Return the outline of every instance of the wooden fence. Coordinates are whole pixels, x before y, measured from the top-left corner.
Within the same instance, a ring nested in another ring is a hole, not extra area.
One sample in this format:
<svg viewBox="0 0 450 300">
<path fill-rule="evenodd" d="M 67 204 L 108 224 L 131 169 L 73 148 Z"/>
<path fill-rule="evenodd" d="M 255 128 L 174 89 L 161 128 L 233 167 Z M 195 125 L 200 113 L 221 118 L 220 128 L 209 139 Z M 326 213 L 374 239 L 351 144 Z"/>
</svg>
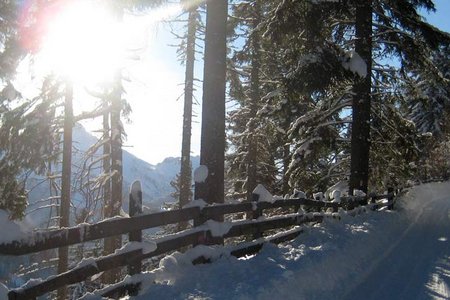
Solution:
<svg viewBox="0 0 450 300">
<path fill-rule="evenodd" d="M 142 191 L 130 195 L 130 217 L 121 217 L 109 219 L 98 223 L 37 233 L 19 241 L 13 241 L 7 244 L 0 244 L 0 255 L 23 255 L 100 239 L 112 236 L 127 234 L 130 242 L 142 242 L 142 230 L 182 222 L 192 221 L 196 226 L 187 230 L 150 240 L 153 246 L 152 251 L 145 251 L 143 244 L 129 243 L 137 247 L 126 247 L 111 255 L 90 259 L 64 273 L 52 276 L 44 280 L 26 284 L 8 293 L 8 300 L 33 299 L 67 285 L 81 282 L 96 274 L 116 268 L 128 266 L 129 275 L 140 273 L 143 260 L 154 257 L 190 246 L 201 244 L 210 244 L 218 238 L 223 239 L 242 236 L 253 237 L 254 242 L 234 245 L 230 255 L 239 257 L 258 252 L 265 242 L 280 243 L 294 238 L 303 232 L 301 228 L 286 230 L 273 236 L 260 239 L 269 230 L 288 228 L 307 223 L 320 222 L 325 218 L 339 218 L 338 208 L 354 212 L 356 207 L 364 206 L 369 209 L 376 209 L 382 206 L 393 208 L 394 191 L 389 189 L 388 194 L 363 197 L 344 197 L 337 203 L 300 198 L 296 199 L 282 199 L 271 202 L 256 201 L 228 204 L 216 204 L 203 207 L 197 206 L 149 214 L 142 214 Z M 229 222 L 227 229 L 218 236 L 213 236 L 213 232 L 209 226 L 207 220 L 222 218 L 226 215 L 251 212 L 252 218 Z M 116 297 L 128 294 L 134 295 L 139 288 L 139 283 L 127 284 L 123 283 L 108 289 L 100 294 L 106 297 Z M 267 209 L 287 208 L 279 216 L 261 218 Z M 317 212 L 307 214 L 297 212 L 301 206 Z M 194 262 L 205 261 L 203 257 L 197 257 Z M 288 208 L 293 208 L 294 212 L 289 213 Z M 389 201 L 380 202 L 381 198 Z M 325 214 L 325 210 L 333 211 Z"/>
</svg>

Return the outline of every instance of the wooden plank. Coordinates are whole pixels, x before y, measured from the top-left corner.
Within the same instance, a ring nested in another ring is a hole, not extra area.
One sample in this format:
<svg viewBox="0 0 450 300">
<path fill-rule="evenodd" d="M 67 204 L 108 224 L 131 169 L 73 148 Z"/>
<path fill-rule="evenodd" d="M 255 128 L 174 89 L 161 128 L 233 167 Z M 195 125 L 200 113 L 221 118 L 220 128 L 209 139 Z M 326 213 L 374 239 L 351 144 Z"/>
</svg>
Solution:
<svg viewBox="0 0 450 300">
<path fill-rule="evenodd" d="M 252 215 L 252 219 L 255 220 L 262 216 L 263 210 L 263 204 L 269 204 L 271 203 L 263 202 L 259 202 L 260 198 L 258 194 L 253 193 L 252 196 L 252 205 L 257 208 L 253 210 Z M 258 226 L 255 231 L 252 232 L 252 237 L 253 239 L 257 239 L 263 236 L 263 231 L 259 230 Z M 280 203 L 276 200 L 276 204 Z"/>
<path fill-rule="evenodd" d="M 256 221 L 248 222 L 241 222 L 232 226 L 228 232 L 223 236 L 226 238 L 234 237 L 243 235 L 252 234 L 259 232 L 263 232 L 269 230 L 281 228 L 290 226 L 313 222 L 322 222 L 324 216 L 314 216 L 310 218 L 304 216 L 299 214 L 293 214 L 293 215 L 282 217 L 265 220 Z"/>
<path fill-rule="evenodd" d="M 118 267 L 126 265 L 136 256 L 140 255 L 140 250 L 136 250 L 116 255 L 109 256 L 96 260 L 96 264 L 90 264 L 79 268 L 73 269 L 61 274 L 54 276 L 52 276 L 46 280 L 33 286 L 26 288 L 21 288 L 10 291 L 8 295 L 9 299 L 22 300 L 38 297 L 65 285 L 80 282 L 100 272 L 109 270 Z"/>
<path fill-rule="evenodd" d="M 53 230 L 48 232 L 35 234 L 33 237 L 26 241 L 17 241 L 7 244 L 0 244 L 0 254 L 5 255 L 13 255 L 17 256 L 41 251 L 75 244 L 121 234 L 126 234 L 131 231 L 141 230 L 179 222 L 180 221 L 187 221 L 200 215 L 200 210 L 197 206 L 178 210 L 168 211 L 142 215 L 131 218 L 120 218 L 103 221 L 95 224 L 69 228 Z"/>
<path fill-rule="evenodd" d="M 250 245 L 238 245 L 235 249 L 230 252 L 232 256 L 238 257 L 242 257 L 248 255 L 252 255 L 258 253 L 261 249 L 265 243 L 270 242 L 268 243 L 278 244 L 295 239 L 298 236 L 304 232 L 303 228 L 298 230 L 285 232 L 285 233 L 278 234 L 274 237 L 270 237 L 261 242 L 255 243 L 250 243 Z"/>
<path fill-rule="evenodd" d="M 114 254 L 96 259 L 94 264 L 90 264 L 82 267 L 73 269 L 58 275 L 50 277 L 46 280 L 33 286 L 26 288 L 21 288 L 10 291 L 8 295 L 10 300 L 23 300 L 41 296 L 62 286 L 75 283 L 80 282 L 98 273 L 115 268 L 133 264 L 144 259 L 160 255 L 170 251 L 176 250 L 182 247 L 191 245 L 195 241 L 206 234 L 205 230 L 191 230 L 155 240 L 157 245 L 157 249 L 151 252 L 142 254 L 141 249 L 129 251 L 124 253 Z"/>
<path fill-rule="evenodd" d="M 34 234 L 33 237 L 26 241 L 17 241 L 7 244 L 0 244 L 0 254 L 7 255 L 23 255 L 50 249 L 67 246 L 79 243 L 103 238 L 121 234 L 126 234 L 131 231 L 137 231 L 141 230 L 198 218 L 202 216 L 204 220 L 229 213 L 245 212 L 253 209 L 252 203 L 239 203 L 233 204 L 218 205 L 206 207 L 201 211 L 198 207 L 185 208 L 178 210 L 169 211 L 136 216 L 132 218 L 123 218 L 107 220 L 94 224 L 75 227 Z M 330 207 L 335 208 L 340 207 L 340 204 L 306 199 L 283 199 L 278 200 L 273 203 L 265 202 L 257 202 L 257 209 L 264 209 L 303 205 L 315 207 Z"/>
<path fill-rule="evenodd" d="M 208 206 L 204 207 L 202 211 L 208 219 L 212 219 L 217 216 L 221 215 L 251 211 L 253 207 L 251 202 L 243 202 L 241 203 L 225 204 L 221 204 L 210 206 Z"/>
<path fill-rule="evenodd" d="M 125 295 L 135 296 L 137 295 L 141 287 L 141 282 L 137 282 L 139 283 L 133 283 L 121 285 L 109 290 L 101 295 L 103 297 L 108 298 L 117 299 L 127 296 Z"/>
<path fill-rule="evenodd" d="M 141 183 L 138 181 L 133 181 L 129 195 L 129 213 L 130 217 L 135 217 L 142 214 L 142 194 Z M 143 262 L 139 261 L 134 264 L 128 265 L 128 275 L 134 275 L 140 273 L 142 269 L 142 263 Z M 142 230 L 135 231 L 129 231 L 129 242 L 142 242 Z"/>
</svg>

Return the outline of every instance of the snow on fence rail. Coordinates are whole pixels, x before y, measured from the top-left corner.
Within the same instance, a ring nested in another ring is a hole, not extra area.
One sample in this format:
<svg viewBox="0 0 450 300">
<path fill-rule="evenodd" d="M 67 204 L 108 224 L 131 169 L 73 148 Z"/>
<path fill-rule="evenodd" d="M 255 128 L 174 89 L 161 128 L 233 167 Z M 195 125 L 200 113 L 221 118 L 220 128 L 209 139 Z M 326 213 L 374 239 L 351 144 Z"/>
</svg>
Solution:
<svg viewBox="0 0 450 300">
<path fill-rule="evenodd" d="M 130 242 L 121 249 L 110 255 L 84 261 L 74 268 L 64 273 L 52 276 L 44 280 L 35 281 L 13 290 L 8 293 L 8 300 L 33 299 L 66 285 L 83 281 L 94 275 L 114 268 L 128 266 L 129 275 L 140 273 L 142 260 L 150 258 L 185 247 L 214 242 L 214 238 L 229 238 L 241 236 L 253 236 L 254 242 L 239 244 L 230 250 L 230 254 L 238 257 L 259 252 L 264 242 L 278 243 L 292 239 L 302 233 L 301 229 L 290 230 L 270 238 L 261 238 L 266 231 L 276 229 L 290 227 L 313 222 L 320 222 L 325 218 L 339 218 L 338 208 L 350 211 L 362 205 L 369 205 L 372 210 L 382 206 L 392 207 L 394 194 L 392 188 L 387 195 L 371 195 L 367 197 L 343 197 L 340 203 L 335 203 L 302 198 L 292 199 L 279 199 L 272 202 L 258 201 L 256 196 L 254 202 L 249 202 L 190 207 L 169 211 L 147 214 L 142 214 L 142 192 L 134 189 L 130 196 L 130 217 L 125 218 L 121 217 L 109 219 L 95 224 L 84 224 L 74 227 L 54 230 L 46 232 L 30 234 L 20 240 L 0 244 L 0 255 L 23 255 L 127 233 Z M 195 222 L 196 227 L 142 243 L 142 230 L 191 220 Z M 318 212 L 306 214 L 296 212 L 273 217 L 261 218 L 264 210 L 274 208 L 286 208 L 293 207 L 297 211 L 300 206 L 314 208 L 318 210 L 331 208 L 335 213 L 323 213 Z M 139 285 L 135 283 L 128 284 L 124 283 L 114 288 L 110 288 L 101 295 L 108 296 L 135 292 Z M 222 217 L 227 214 L 253 212 L 253 219 L 219 223 L 211 220 Z M 376 203 L 382 199 L 388 199 L 388 203 Z M 202 261 L 202 257 L 197 257 L 194 261 Z"/>
</svg>

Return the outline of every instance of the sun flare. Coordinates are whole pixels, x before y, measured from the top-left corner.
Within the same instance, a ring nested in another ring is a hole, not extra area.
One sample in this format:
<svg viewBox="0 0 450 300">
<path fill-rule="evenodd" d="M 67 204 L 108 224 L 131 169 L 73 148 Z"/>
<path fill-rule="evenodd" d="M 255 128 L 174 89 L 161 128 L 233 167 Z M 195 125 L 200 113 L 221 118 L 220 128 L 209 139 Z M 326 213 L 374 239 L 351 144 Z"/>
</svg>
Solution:
<svg viewBox="0 0 450 300">
<path fill-rule="evenodd" d="M 57 74 L 75 82 L 85 84 L 98 83 L 111 80 L 115 71 L 120 67 L 124 59 L 124 48 L 120 23 L 108 12 L 106 8 L 93 1 L 72 1 L 61 9 L 49 22 L 47 34 L 43 37 L 42 46 L 37 59 L 40 68 Z"/>
</svg>

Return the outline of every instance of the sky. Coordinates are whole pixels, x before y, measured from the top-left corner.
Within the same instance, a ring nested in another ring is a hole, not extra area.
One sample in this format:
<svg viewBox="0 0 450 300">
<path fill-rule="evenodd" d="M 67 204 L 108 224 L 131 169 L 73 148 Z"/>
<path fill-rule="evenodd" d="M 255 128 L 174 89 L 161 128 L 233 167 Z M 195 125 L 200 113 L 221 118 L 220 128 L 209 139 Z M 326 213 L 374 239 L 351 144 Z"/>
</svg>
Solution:
<svg viewBox="0 0 450 300">
<path fill-rule="evenodd" d="M 181 157 L 184 67 L 177 60 L 176 47 L 170 46 L 179 43 L 170 32 L 170 26 L 159 20 L 179 15 L 177 7 L 171 6 L 143 16 L 125 17 L 124 21 L 127 26 L 127 31 L 122 37 L 128 45 L 136 49 L 135 53 L 140 60 L 126 59 L 126 66 L 123 71 L 125 92 L 124 97 L 133 109 L 129 118 L 131 122 L 124 122 L 127 138 L 124 143 L 125 150 L 152 164 L 156 164 L 168 157 Z M 110 70 L 115 66 L 110 63 L 112 53 L 106 49 L 116 49 L 117 32 L 112 31 L 98 32 L 92 32 L 89 22 L 98 22 L 98 15 L 94 16 L 84 13 L 83 17 L 85 26 L 83 34 L 78 34 L 80 40 L 76 41 L 78 28 L 66 21 L 71 18 L 78 19 L 78 16 L 63 16 L 60 24 L 53 28 L 62 28 L 66 26 L 65 30 L 59 30 L 53 33 L 60 49 L 51 49 L 42 60 L 42 64 L 48 65 L 50 60 L 60 64 L 52 67 L 63 70 L 70 69 L 76 77 L 75 82 L 79 82 L 74 101 L 75 111 L 87 110 L 94 105 L 95 100 L 88 96 L 82 87 L 89 78 L 85 73 L 86 63 L 90 66 L 97 64 L 98 69 Z M 450 11 L 450 0 L 435 0 L 437 13 L 425 14 L 426 20 L 441 29 L 450 32 L 450 22 L 448 18 Z M 102 51 L 98 53 L 96 60 L 87 60 L 85 56 L 78 60 L 71 57 L 57 57 L 56 50 L 61 53 L 79 53 L 83 51 L 77 47 L 82 44 L 87 35 L 89 44 L 100 43 Z M 198 104 L 194 109 L 192 136 L 192 155 L 200 155 L 200 124 L 201 108 Z M 84 121 L 84 126 L 89 130 L 96 130 L 101 128 L 101 119 Z M 196 77 L 200 80 L 203 66 L 199 60 L 196 65 Z M 201 83 L 197 82 L 196 98 L 201 103 Z M 37 87 L 27 87 L 32 95 Z M 66 40 L 68 35 L 60 32 L 71 32 L 70 40 Z M 98 11 L 93 8 L 86 11 Z M 103 39 L 98 42 L 99 36 Z M 108 24 L 107 18 L 104 23 Z"/>
</svg>

